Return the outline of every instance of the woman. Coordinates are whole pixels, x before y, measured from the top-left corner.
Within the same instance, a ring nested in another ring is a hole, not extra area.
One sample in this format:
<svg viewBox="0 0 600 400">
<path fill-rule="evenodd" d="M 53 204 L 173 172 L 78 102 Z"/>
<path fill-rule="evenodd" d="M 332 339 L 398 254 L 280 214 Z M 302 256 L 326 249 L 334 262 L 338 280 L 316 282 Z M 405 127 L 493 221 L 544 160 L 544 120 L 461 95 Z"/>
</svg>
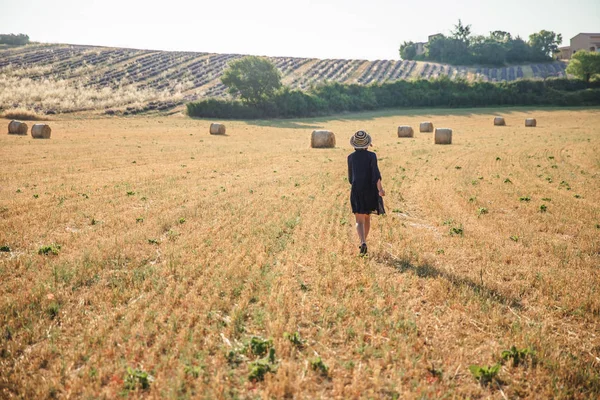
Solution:
<svg viewBox="0 0 600 400">
<path fill-rule="evenodd" d="M 360 255 L 365 255 L 367 252 L 367 246 L 366 242 L 370 228 L 370 214 L 374 212 L 378 214 L 384 213 L 382 205 L 380 210 L 379 196 L 385 196 L 385 192 L 382 187 L 380 170 L 378 168 L 376 154 L 367 150 L 370 145 L 372 140 L 370 135 L 364 131 L 358 131 L 351 137 L 350 142 L 356 151 L 348 156 L 348 178 L 349 182 L 352 186 L 350 199 L 351 203 L 352 211 L 355 215 L 357 232 L 361 243 L 360 248 Z"/>
</svg>

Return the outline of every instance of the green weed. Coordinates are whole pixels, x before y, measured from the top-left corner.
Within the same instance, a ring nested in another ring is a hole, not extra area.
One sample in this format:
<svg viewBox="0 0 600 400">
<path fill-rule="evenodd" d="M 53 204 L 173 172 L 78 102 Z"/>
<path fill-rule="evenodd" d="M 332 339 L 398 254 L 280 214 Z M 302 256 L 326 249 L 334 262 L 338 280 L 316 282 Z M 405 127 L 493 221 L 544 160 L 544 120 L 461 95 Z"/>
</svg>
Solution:
<svg viewBox="0 0 600 400">
<path fill-rule="evenodd" d="M 311 368 L 316 371 L 320 373 L 322 376 L 327 377 L 329 369 L 327 365 L 322 361 L 321 357 L 317 357 L 310 360 L 310 362 Z"/>
<path fill-rule="evenodd" d="M 539 210 L 541 212 L 546 212 L 547 210 L 547 206 L 545 204 L 541 204 L 543 205 L 540 205 Z"/>
<path fill-rule="evenodd" d="M 485 386 L 490 383 L 495 379 L 496 379 L 501 367 L 500 363 L 493 366 L 487 366 L 472 365 L 468 367 L 473 376 L 481 385 Z"/>
<path fill-rule="evenodd" d="M 530 196 L 522 196 L 518 198 L 520 199 L 519 200 L 523 202 L 529 202 L 531 200 Z"/>
<path fill-rule="evenodd" d="M 488 209 L 485 207 L 480 207 L 478 210 L 478 215 L 488 214 Z"/>
<path fill-rule="evenodd" d="M 43 246 L 38 249 L 38 254 L 43 255 L 58 255 L 61 248 L 61 246 L 57 244 L 50 244 L 52 245 Z"/>
<path fill-rule="evenodd" d="M 513 366 L 516 367 L 527 362 L 527 359 L 530 359 L 533 363 L 535 360 L 535 351 L 528 347 L 523 349 L 517 349 L 514 345 L 508 350 L 506 350 L 501 353 L 501 356 L 504 361 L 508 361 L 509 359 L 513 359 Z"/>
<path fill-rule="evenodd" d="M 136 194 L 134 191 L 127 191 L 127 196 L 132 196 Z"/>
<path fill-rule="evenodd" d="M 184 368 L 184 372 L 185 374 L 194 378 L 198 378 L 201 374 L 203 370 L 203 367 L 199 366 L 190 365 L 186 365 Z"/>
<path fill-rule="evenodd" d="M 138 388 L 145 390 L 149 389 L 150 385 L 154 380 L 153 376 L 142 370 L 138 369 L 133 369 L 127 366 L 127 371 L 126 376 L 124 382 L 124 387 L 126 391 L 135 390 Z"/>
<path fill-rule="evenodd" d="M 510 236 L 510 239 L 515 242 L 518 242 L 519 241 L 519 237 L 515 235 L 511 235 L 513 236 Z"/>
<path fill-rule="evenodd" d="M 567 182 L 563 180 L 559 185 L 559 187 L 564 188 L 567 190 L 571 190 L 571 188 L 568 182 Z"/>
<path fill-rule="evenodd" d="M 463 230 L 462 226 L 454 226 L 450 228 L 449 232 L 451 236 L 463 236 L 464 231 Z"/>
<path fill-rule="evenodd" d="M 60 305 L 56 302 L 51 302 L 46 309 L 47 314 L 49 315 L 50 319 L 54 319 L 59 315 L 60 309 Z"/>
<path fill-rule="evenodd" d="M 266 340 L 262 338 L 256 336 L 251 338 L 250 342 L 248 343 L 248 347 L 252 354 L 260 357 L 266 354 L 272 348 L 273 344 L 271 339 Z"/>
<path fill-rule="evenodd" d="M 5 245 L 4 246 L 0 246 L 0 252 L 10 252 L 11 250 L 9 246 Z"/>
<path fill-rule="evenodd" d="M 304 341 L 301 337 L 298 331 L 291 334 L 287 332 L 284 332 L 283 337 L 289 341 L 295 346 L 298 348 L 302 348 L 304 345 Z"/>
<path fill-rule="evenodd" d="M 512 184 L 512 182 L 509 178 L 505 178 L 504 183 Z"/>
<path fill-rule="evenodd" d="M 264 380 L 265 375 L 270 372 L 273 373 L 277 371 L 277 367 L 274 363 L 274 349 L 271 349 L 273 356 L 273 362 L 271 362 L 270 358 L 263 358 L 250 363 L 249 366 L 250 371 L 248 377 L 248 381 L 260 381 Z"/>
</svg>

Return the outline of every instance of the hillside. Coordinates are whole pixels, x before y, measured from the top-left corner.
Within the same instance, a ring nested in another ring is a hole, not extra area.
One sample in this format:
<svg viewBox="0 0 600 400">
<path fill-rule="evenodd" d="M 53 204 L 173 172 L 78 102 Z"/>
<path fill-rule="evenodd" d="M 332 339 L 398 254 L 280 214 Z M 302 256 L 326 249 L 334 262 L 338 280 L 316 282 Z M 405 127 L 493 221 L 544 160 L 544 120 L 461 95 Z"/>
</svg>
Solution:
<svg viewBox="0 0 600 400">
<path fill-rule="evenodd" d="M 73 45 L 54 45 L 40 44 L 0 50 L 0 108 L 22 107 L 45 111 L 67 112 L 100 109 L 110 113 L 122 111 L 127 114 L 157 110 L 162 111 L 172 109 L 188 101 L 209 97 L 225 97 L 227 93 L 219 78 L 229 62 L 244 56 L 237 54 L 223 54 L 188 52 L 173 52 Z M 504 81 L 565 75 L 565 64 L 561 62 L 507 67 L 503 68 L 467 67 L 413 61 L 387 60 L 368 61 L 362 60 L 294 58 L 290 57 L 272 57 L 271 59 L 282 73 L 284 83 L 294 88 L 307 89 L 312 85 L 327 81 L 346 83 L 368 84 L 420 78 L 431 79 L 444 75 L 454 79 L 460 77 L 469 80 Z"/>
</svg>

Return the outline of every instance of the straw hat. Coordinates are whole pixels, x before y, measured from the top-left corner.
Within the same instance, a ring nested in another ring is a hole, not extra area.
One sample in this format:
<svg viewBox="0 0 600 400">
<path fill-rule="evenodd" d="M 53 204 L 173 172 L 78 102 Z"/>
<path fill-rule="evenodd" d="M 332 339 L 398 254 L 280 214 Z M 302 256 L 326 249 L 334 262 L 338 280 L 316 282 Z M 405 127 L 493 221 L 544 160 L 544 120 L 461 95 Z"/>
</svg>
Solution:
<svg viewBox="0 0 600 400">
<path fill-rule="evenodd" d="M 359 130 L 361 131 L 358 131 L 352 136 L 350 140 L 350 144 L 356 149 L 367 149 L 371 144 L 371 140 L 372 142 L 371 136 L 365 131 Z"/>
</svg>

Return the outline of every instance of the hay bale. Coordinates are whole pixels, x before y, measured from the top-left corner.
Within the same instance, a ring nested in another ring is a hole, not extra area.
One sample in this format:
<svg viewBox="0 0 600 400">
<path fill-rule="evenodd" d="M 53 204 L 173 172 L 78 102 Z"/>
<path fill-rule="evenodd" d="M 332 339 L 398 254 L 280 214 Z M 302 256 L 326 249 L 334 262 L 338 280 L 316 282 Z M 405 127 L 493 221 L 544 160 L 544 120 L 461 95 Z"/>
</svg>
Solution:
<svg viewBox="0 0 600 400">
<path fill-rule="evenodd" d="M 311 148 L 334 148 L 336 143 L 334 133 L 330 131 L 326 130 L 313 130 L 311 137 Z"/>
<path fill-rule="evenodd" d="M 13 120 L 9 123 L 8 128 L 8 133 L 10 134 L 23 135 L 27 135 L 28 128 L 27 124 L 24 123 L 20 121 L 14 120 Z"/>
<path fill-rule="evenodd" d="M 46 124 L 36 124 L 34 125 L 33 125 L 31 130 L 31 134 L 34 139 L 49 139 L 51 135 L 51 128 Z"/>
<path fill-rule="evenodd" d="M 494 120 L 494 125 L 497 126 L 504 126 L 506 125 L 505 120 L 503 117 L 495 117 Z"/>
<path fill-rule="evenodd" d="M 211 123 L 210 128 L 210 134 L 213 135 L 225 135 L 226 131 L 226 129 L 225 125 L 217 123 Z"/>
<path fill-rule="evenodd" d="M 420 132 L 433 132 L 434 128 L 432 122 L 424 122 L 420 123 Z"/>
<path fill-rule="evenodd" d="M 434 138 L 434 143 L 437 144 L 451 144 L 452 142 L 452 129 L 446 128 L 437 128 L 435 129 Z"/>
<path fill-rule="evenodd" d="M 527 118 L 525 121 L 525 126 L 528 127 L 536 127 L 537 121 L 536 123 L 536 119 L 532 118 Z"/>
<path fill-rule="evenodd" d="M 411 138 L 414 137 L 414 132 L 412 127 L 410 126 L 400 126 L 398 127 L 398 131 L 397 133 L 398 137 L 407 137 Z"/>
</svg>

